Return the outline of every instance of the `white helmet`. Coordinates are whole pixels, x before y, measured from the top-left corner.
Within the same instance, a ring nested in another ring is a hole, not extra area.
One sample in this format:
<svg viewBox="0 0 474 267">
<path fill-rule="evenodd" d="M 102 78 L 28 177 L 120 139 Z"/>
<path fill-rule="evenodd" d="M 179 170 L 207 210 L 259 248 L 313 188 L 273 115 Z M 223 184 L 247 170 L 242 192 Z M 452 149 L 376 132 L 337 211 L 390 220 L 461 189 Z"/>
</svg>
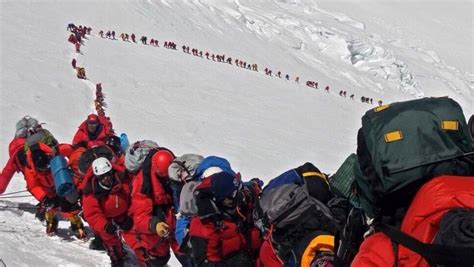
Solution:
<svg viewBox="0 0 474 267">
<path fill-rule="evenodd" d="M 94 175 L 99 176 L 104 174 L 107 173 L 112 170 L 112 165 L 108 159 L 104 157 L 100 157 L 100 158 L 95 159 L 92 164 L 92 167 Z"/>
</svg>

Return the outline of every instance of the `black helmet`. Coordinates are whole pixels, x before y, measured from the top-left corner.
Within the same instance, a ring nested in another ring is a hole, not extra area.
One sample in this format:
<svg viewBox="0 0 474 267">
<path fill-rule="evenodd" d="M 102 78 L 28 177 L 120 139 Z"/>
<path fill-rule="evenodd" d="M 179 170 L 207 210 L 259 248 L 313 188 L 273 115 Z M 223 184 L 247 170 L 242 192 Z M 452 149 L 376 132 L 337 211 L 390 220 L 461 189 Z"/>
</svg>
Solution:
<svg viewBox="0 0 474 267">
<path fill-rule="evenodd" d="M 105 140 L 106 145 L 110 147 L 114 152 L 114 153 L 119 154 L 121 153 L 121 141 L 119 137 L 114 135 L 109 135 L 111 136 L 107 136 Z"/>
</svg>

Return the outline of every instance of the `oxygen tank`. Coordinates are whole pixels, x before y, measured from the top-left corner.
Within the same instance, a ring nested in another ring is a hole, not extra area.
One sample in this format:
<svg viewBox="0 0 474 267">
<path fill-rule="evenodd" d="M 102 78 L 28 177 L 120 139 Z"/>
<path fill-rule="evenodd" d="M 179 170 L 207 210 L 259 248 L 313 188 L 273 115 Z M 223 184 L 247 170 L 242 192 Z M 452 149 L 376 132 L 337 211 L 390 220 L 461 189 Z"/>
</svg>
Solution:
<svg viewBox="0 0 474 267">
<path fill-rule="evenodd" d="M 64 156 L 59 155 L 52 158 L 50 165 L 54 180 L 55 188 L 57 194 L 62 197 L 66 197 L 76 192 L 75 191 L 71 170 L 67 167 L 67 162 Z"/>
</svg>

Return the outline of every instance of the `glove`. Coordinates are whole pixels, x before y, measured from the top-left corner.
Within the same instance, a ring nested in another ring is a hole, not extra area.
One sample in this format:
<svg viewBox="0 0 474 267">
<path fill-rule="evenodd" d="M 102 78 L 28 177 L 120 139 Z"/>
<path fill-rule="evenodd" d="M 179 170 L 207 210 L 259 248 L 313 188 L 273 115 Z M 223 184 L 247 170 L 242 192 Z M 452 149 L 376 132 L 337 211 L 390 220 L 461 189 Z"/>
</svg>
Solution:
<svg viewBox="0 0 474 267">
<path fill-rule="evenodd" d="M 105 232 L 111 235 L 115 235 L 116 231 L 118 230 L 116 225 L 115 225 L 111 223 L 107 223 L 104 228 Z"/>
<path fill-rule="evenodd" d="M 58 196 L 55 196 L 51 198 L 49 197 L 45 197 L 42 202 L 42 204 L 46 209 L 50 209 L 54 207 L 59 205 L 60 199 Z"/>
<path fill-rule="evenodd" d="M 126 216 L 125 220 L 121 223 L 119 225 L 121 230 L 122 229 L 124 231 L 130 231 L 128 230 L 132 229 L 133 225 L 133 221 L 132 217 L 128 216 Z"/>
<path fill-rule="evenodd" d="M 77 143 L 73 145 L 72 146 L 73 150 L 75 150 L 81 147 L 87 148 L 88 142 L 86 141 L 82 141 Z"/>
<path fill-rule="evenodd" d="M 160 222 L 156 224 L 156 231 L 159 236 L 162 237 L 166 238 L 167 237 L 169 233 L 168 228 L 169 230 L 169 226 L 164 222 Z"/>
</svg>

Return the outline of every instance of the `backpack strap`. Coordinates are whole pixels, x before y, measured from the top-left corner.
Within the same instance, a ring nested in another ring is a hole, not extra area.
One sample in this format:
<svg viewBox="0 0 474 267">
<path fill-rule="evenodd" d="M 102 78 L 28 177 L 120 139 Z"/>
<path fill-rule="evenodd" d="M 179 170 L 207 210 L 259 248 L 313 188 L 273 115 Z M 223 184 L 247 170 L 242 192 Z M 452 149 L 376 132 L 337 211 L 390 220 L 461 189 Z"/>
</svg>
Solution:
<svg viewBox="0 0 474 267">
<path fill-rule="evenodd" d="M 151 178 L 152 179 L 151 167 L 152 163 L 152 158 L 154 154 L 158 152 L 158 149 L 152 149 L 148 154 L 145 159 L 142 165 L 143 178 L 143 182 L 142 187 L 140 190 L 141 193 L 147 196 L 151 196 L 153 191 Z"/>
<path fill-rule="evenodd" d="M 381 223 L 374 227 L 388 236 L 396 243 L 400 244 L 421 255 L 432 265 L 433 263 L 452 266 L 454 264 L 457 266 L 465 266 L 474 264 L 474 259 L 472 256 L 474 252 L 474 248 L 464 247 L 456 247 L 433 244 L 425 244 L 403 232 L 387 224 Z"/>
</svg>

